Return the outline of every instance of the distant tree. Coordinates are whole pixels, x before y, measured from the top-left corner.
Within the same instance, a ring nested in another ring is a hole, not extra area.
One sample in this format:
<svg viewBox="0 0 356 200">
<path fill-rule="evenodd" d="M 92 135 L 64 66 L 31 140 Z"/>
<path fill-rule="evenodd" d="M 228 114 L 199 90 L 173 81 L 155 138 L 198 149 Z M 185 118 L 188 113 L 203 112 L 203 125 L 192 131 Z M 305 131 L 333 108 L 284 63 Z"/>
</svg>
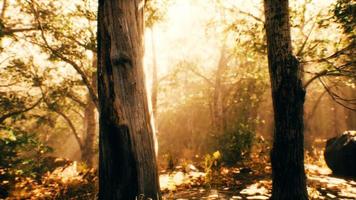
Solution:
<svg viewBox="0 0 356 200">
<path fill-rule="evenodd" d="M 37 32 L 24 34 L 26 41 L 33 45 L 40 47 L 41 51 L 48 55 L 48 60 L 54 64 L 64 63 L 74 69 L 78 76 L 78 82 L 81 82 L 82 88 L 86 89 L 87 94 L 84 99 L 81 91 L 74 87 L 50 88 L 54 91 L 47 91 L 47 93 L 60 93 L 59 97 L 61 101 L 52 101 L 49 96 L 47 100 L 60 105 L 57 105 L 55 110 L 49 109 L 64 118 L 77 142 L 80 150 L 81 158 L 89 167 L 93 167 L 93 161 L 96 154 L 95 142 L 97 139 L 97 120 L 95 116 L 98 104 L 98 99 L 96 91 L 96 34 L 95 30 L 96 14 L 96 10 L 93 6 L 95 2 L 88 0 L 75 2 L 76 8 L 72 11 L 67 10 L 67 4 L 56 0 L 46 1 L 41 1 L 31 0 L 21 5 L 22 10 L 28 15 L 33 18 L 34 24 L 39 28 Z M 73 117 L 69 115 L 68 111 L 72 111 L 68 108 L 75 106 L 79 112 L 84 112 L 82 123 L 75 123 Z M 83 126 L 84 134 L 79 131 Z M 92 58 L 87 56 L 89 53 L 93 54 Z M 73 23 L 76 21 L 81 21 L 84 23 Z M 68 85 L 65 81 L 63 85 Z"/>
<path fill-rule="evenodd" d="M 159 85 L 157 66 L 157 62 L 155 34 L 154 28 L 155 24 L 156 24 L 164 20 L 166 13 L 168 3 L 172 0 L 147 0 L 145 3 L 145 27 L 149 29 L 150 29 L 151 34 L 152 56 L 152 82 L 151 99 L 153 116 L 157 119 L 157 106 L 158 102 L 157 101 Z"/>
<path fill-rule="evenodd" d="M 137 1 L 99 0 L 98 31 L 98 87 L 100 115 L 99 120 L 100 125 L 99 182 L 99 199 L 110 199 L 131 200 L 142 197 L 154 199 L 160 199 L 159 185 L 154 147 L 153 133 L 149 116 L 143 69 L 143 54 L 144 14 L 142 1 Z"/>
<path fill-rule="evenodd" d="M 300 199 L 298 200 L 308 199 L 304 166 L 303 123 L 303 112 L 305 93 L 300 76 L 300 68 L 299 61 L 293 56 L 291 39 L 289 15 L 289 2 L 284 0 L 264 0 L 267 40 L 268 62 L 271 82 L 274 113 L 274 137 L 273 148 L 271 152 L 272 174 L 273 185 L 272 188 L 272 199 Z"/>
</svg>

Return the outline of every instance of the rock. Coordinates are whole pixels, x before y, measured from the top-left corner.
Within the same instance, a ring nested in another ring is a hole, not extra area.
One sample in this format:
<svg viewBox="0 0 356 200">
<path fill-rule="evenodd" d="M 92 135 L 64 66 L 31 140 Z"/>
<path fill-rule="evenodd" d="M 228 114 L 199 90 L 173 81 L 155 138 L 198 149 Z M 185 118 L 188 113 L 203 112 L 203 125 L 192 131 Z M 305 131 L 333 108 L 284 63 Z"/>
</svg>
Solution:
<svg viewBox="0 0 356 200">
<path fill-rule="evenodd" d="M 325 160 L 328 166 L 333 172 L 336 175 L 356 178 L 356 131 L 346 131 L 340 136 L 335 137 L 327 140 L 326 146 L 324 154 Z"/>
<path fill-rule="evenodd" d="M 243 167 L 245 168 L 241 168 L 240 171 L 240 173 L 245 174 L 251 173 L 253 171 L 249 168 Z"/>
<path fill-rule="evenodd" d="M 6 199 L 4 198 L 8 197 L 9 193 L 8 190 L 2 187 L 0 187 L 0 199 L 4 199 L 2 198 Z"/>
<path fill-rule="evenodd" d="M 198 170 L 195 166 L 191 164 L 187 164 L 185 167 L 184 171 L 187 173 L 191 172 L 194 171 L 192 172 L 197 172 Z"/>
</svg>

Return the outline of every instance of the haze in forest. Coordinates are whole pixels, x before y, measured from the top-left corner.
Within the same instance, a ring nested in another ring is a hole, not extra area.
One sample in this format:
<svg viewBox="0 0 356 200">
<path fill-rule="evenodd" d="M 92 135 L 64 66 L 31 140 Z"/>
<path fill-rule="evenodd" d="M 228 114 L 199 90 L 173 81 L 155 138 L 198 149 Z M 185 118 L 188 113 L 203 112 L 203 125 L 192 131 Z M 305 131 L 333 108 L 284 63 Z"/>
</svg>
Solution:
<svg viewBox="0 0 356 200">
<path fill-rule="evenodd" d="M 98 2 L 93 0 L 62 1 L 58 0 L 0 0 L 0 198 L 27 198 L 34 195 L 38 198 L 56 195 L 60 198 L 97 198 L 99 187 L 99 139 L 105 131 L 114 132 L 110 124 L 114 120 L 119 121 L 118 132 L 128 129 L 129 145 L 142 145 L 142 149 L 132 147 L 133 161 L 152 168 L 145 170 L 136 165 L 123 174 L 130 176 L 136 166 L 139 179 L 143 176 L 154 176 L 156 164 L 163 199 L 188 198 L 192 197 L 213 199 L 217 196 L 228 199 L 262 196 L 267 199 L 272 195 L 272 169 L 270 155 L 276 137 L 274 117 L 274 108 L 272 92 L 278 93 L 270 82 L 278 80 L 271 71 L 272 59 L 268 57 L 268 39 L 265 12 L 266 1 L 258 0 L 145 0 L 146 5 L 129 2 L 137 7 L 136 19 L 124 19 L 131 20 L 123 32 L 137 25 L 134 41 L 143 41 L 143 47 L 131 41 L 130 46 L 136 57 L 117 61 L 109 56 L 111 62 L 106 62 L 102 54 L 115 50 L 116 43 L 106 44 L 110 23 L 103 23 L 103 30 L 96 26 L 104 20 L 98 16 Z M 356 128 L 355 35 L 355 4 L 344 0 L 290 0 L 288 9 L 290 26 L 292 54 L 298 61 L 298 72 L 291 71 L 301 82 L 302 89 L 306 91 L 302 124 L 304 139 L 302 148 L 305 169 L 308 181 L 307 190 L 310 199 L 327 198 L 356 198 L 355 185 L 350 179 L 337 176 L 326 159 L 327 146 L 333 143 L 331 138 L 354 137 Z M 134 72 L 120 71 L 123 77 L 106 78 L 122 69 L 108 70 L 107 65 L 130 66 L 139 62 L 143 59 L 142 81 L 140 69 Z M 103 142 L 101 149 L 127 154 L 124 144 L 120 152 L 114 145 Z M 153 135 L 157 164 L 151 155 L 151 129 Z M 112 108 L 105 109 L 113 97 L 124 91 L 120 99 L 114 99 Z M 147 138 L 136 139 L 135 131 L 147 132 Z M 116 162 L 105 155 L 101 162 Z M 292 91 L 285 102 L 294 102 Z M 343 156 L 334 156 L 333 163 L 342 163 L 335 158 Z M 106 48 L 98 49 L 99 41 Z M 140 156 L 148 158 L 143 163 Z M 102 108 L 104 117 L 98 113 Z M 130 44 L 121 40 L 119 44 Z M 105 31 L 101 38 L 96 36 Z M 122 141 L 117 138 L 107 140 Z M 354 161 L 350 155 L 347 160 Z M 114 42 L 115 36 L 109 35 Z M 340 188 L 346 188 L 344 194 Z M 326 187 L 325 182 L 332 183 Z"/>
</svg>

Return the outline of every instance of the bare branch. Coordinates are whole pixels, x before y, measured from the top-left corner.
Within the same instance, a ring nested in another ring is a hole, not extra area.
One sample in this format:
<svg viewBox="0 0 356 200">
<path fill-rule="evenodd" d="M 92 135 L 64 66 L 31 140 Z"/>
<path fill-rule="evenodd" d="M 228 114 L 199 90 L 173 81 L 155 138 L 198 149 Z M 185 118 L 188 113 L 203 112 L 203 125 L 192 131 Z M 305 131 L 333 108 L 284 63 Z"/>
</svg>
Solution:
<svg viewBox="0 0 356 200">
<path fill-rule="evenodd" d="M 314 28 L 316 24 L 316 23 L 315 21 L 311 28 L 302 45 L 298 51 L 296 55 L 298 57 L 301 55 L 307 43 Z"/>
<path fill-rule="evenodd" d="M 73 135 L 75 138 L 81 150 L 83 150 L 83 148 L 84 148 L 81 140 L 77 131 L 76 130 L 76 129 L 73 123 L 67 115 L 65 115 L 62 111 L 55 109 L 57 110 L 52 110 L 61 116 L 66 122 L 72 131 Z"/>
<path fill-rule="evenodd" d="M 304 89 L 305 89 L 315 80 L 321 77 L 321 76 L 325 76 L 328 72 L 328 70 L 324 70 L 324 71 L 318 73 L 313 77 L 307 81 L 304 85 Z"/>
<path fill-rule="evenodd" d="M 196 75 L 200 77 L 205 80 L 208 84 L 213 85 L 215 84 L 208 78 L 196 70 L 190 67 L 188 69 Z"/>
<path fill-rule="evenodd" d="M 247 12 L 237 9 L 237 12 L 245 15 L 250 17 L 263 24 L 266 22 L 264 20 L 260 18 L 255 16 L 252 14 L 248 12 Z"/>
<path fill-rule="evenodd" d="M 70 99 L 75 102 L 80 106 L 83 108 L 87 107 L 86 106 L 86 103 L 85 103 L 78 98 L 78 97 L 71 93 L 67 93 L 66 96 Z"/>
<path fill-rule="evenodd" d="M 324 70 L 318 73 L 314 73 L 305 71 L 304 72 L 312 74 L 315 74 L 315 76 L 310 79 L 305 83 L 304 88 L 306 88 L 314 81 L 321 77 L 326 76 L 338 76 L 351 77 L 355 78 L 356 76 L 356 74 L 354 70 L 348 70 L 347 67 L 352 66 L 354 66 L 355 62 L 352 62 L 352 61 L 339 66 L 336 66 L 332 63 L 326 60 L 327 63 L 333 66 L 334 70 Z"/>
<path fill-rule="evenodd" d="M 352 42 L 351 44 L 338 51 L 337 51 L 330 55 L 326 57 L 314 60 L 304 61 L 300 62 L 303 63 L 312 63 L 325 62 L 329 60 L 337 57 L 344 54 L 349 50 L 352 50 L 354 48 L 355 44 L 355 42 Z"/>
<path fill-rule="evenodd" d="M 10 35 L 14 33 L 21 32 L 34 31 L 38 30 L 38 27 L 30 27 L 26 28 L 13 28 L 15 29 L 4 28 L 3 33 L 5 35 Z"/>
<path fill-rule="evenodd" d="M 343 98 L 337 94 L 332 91 L 331 90 L 323 80 L 319 76 L 319 80 L 324 88 L 332 99 L 338 104 L 349 110 L 354 111 L 356 112 L 356 108 L 348 106 L 351 105 L 349 104 L 356 106 L 356 99 L 347 99 Z"/>
<path fill-rule="evenodd" d="M 76 114 L 82 119 L 86 118 L 85 117 L 81 112 L 75 109 L 70 110 L 72 111 Z"/>
</svg>

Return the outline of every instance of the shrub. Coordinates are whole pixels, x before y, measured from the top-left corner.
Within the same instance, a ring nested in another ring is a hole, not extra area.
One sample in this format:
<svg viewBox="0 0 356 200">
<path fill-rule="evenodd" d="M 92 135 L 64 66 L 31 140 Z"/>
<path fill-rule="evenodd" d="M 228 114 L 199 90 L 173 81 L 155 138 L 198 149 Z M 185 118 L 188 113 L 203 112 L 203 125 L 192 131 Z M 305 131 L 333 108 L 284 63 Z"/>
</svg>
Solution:
<svg viewBox="0 0 356 200">
<path fill-rule="evenodd" d="M 2 188 L 0 191 L 0 198 L 4 198 L 8 195 L 16 181 L 21 177 L 28 177 L 38 179 L 44 174 L 47 170 L 44 160 L 47 153 L 52 151 L 52 149 L 40 142 L 38 138 L 34 134 L 30 134 L 24 131 L 18 129 L 14 129 L 9 127 L 0 127 L 0 188 Z"/>
<path fill-rule="evenodd" d="M 210 184 L 215 177 L 218 173 L 221 165 L 221 155 L 219 151 L 217 151 L 211 154 L 209 154 L 205 155 L 204 162 L 204 170 L 206 174 L 205 179 L 205 183 Z"/>
<path fill-rule="evenodd" d="M 240 125 L 233 129 L 226 132 L 217 138 L 217 150 L 218 148 L 221 152 L 222 156 L 222 161 L 227 165 L 233 165 L 237 163 L 237 162 L 249 157 L 253 143 L 255 134 L 248 125 L 240 124 Z"/>
</svg>

